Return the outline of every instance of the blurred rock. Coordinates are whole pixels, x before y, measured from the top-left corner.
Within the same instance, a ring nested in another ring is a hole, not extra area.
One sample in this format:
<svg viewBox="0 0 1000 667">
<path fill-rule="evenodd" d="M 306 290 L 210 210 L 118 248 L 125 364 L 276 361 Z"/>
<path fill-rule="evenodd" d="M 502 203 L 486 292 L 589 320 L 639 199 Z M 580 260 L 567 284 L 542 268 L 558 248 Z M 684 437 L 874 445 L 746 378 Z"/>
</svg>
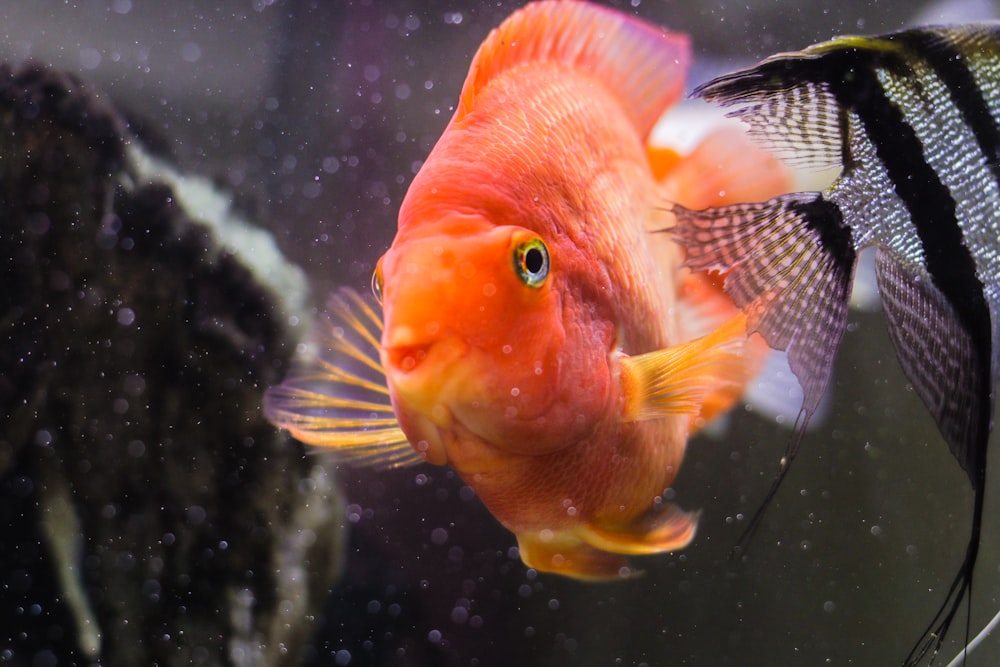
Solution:
<svg viewBox="0 0 1000 667">
<path fill-rule="evenodd" d="M 262 389 L 281 378 L 308 319 L 301 271 L 285 262 L 266 233 L 244 221 L 207 182 L 180 174 L 145 153 L 113 106 L 72 77 L 31 65 L 0 70 L 0 429 L 0 664 L 261 665 L 297 664 L 314 615 L 337 576 L 343 557 L 342 499 L 327 468 L 263 419 L 259 406 Z"/>
</svg>

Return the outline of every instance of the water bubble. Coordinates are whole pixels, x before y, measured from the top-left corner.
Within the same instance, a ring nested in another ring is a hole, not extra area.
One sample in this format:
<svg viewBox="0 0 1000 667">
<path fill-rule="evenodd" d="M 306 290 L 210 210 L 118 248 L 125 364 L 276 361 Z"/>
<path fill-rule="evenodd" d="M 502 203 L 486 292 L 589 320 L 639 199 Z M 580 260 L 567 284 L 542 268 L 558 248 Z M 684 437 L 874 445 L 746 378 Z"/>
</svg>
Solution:
<svg viewBox="0 0 1000 667">
<path fill-rule="evenodd" d="M 200 47 L 197 43 L 191 42 L 185 42 L 181 47 L 181 58 L 186 62 L 191 63 L 195 63 L 201 58 L 202 52 Z"/>
<path fill-rule="evenodd" d="M 450 618 L 455 624 L 465 624 L 468 620 L 469 616 L 469 612 L 467 608 L 460 606 L 453 607 Z"/>
<path fill-rule="evenodd" d="M 101 64 L 102 56 L 98 49 L 91 47 L 82 47 L 79 52 L 79 60 L 81 68 L 88 70 L 94 70 Z"/>
</svg>

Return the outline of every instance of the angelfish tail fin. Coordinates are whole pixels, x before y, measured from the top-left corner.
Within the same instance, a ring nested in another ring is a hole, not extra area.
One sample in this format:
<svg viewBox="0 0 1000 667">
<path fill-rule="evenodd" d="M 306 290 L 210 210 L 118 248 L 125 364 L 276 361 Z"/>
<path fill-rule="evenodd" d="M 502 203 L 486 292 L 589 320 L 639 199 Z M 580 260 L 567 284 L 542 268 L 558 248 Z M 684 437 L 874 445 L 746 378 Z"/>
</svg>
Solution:
<svg viewBox="0 0 1000 667">
<path fill-rule="evenodd" d="M 798 193 L 777 197 L 758 204 L 743 204 L 693 211 L 674 204 L 675 226 L 667 230 L 686 251 L 685 265 L 695 271 L 717 271 L 725 273 L 725 290 L 747 316 L 747 332 L 758 332 L 773 349 L 787 351 L 789 366 L 803 388 L 803 403 L 794 431 L 769 492 L 737 546 L 743 549 L 756 529 L 796 455 L 811 417 L 815 414 L 832 372 L 833 362 L 846 328 L 848 302 L 858 256 L 850 227 L 845 222 L 839 206 L 817 193 Z"/>
</svg>

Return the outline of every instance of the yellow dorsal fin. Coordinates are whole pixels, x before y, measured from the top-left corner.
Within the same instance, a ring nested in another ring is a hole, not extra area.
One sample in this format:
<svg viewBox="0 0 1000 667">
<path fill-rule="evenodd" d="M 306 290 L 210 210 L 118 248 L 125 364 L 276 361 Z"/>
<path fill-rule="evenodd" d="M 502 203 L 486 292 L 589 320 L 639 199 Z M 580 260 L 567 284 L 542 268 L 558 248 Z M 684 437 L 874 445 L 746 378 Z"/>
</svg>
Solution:
<svg viewBox="0 0 1000 667">
<path fill-rule="evenodd" d="M 622 359 L 622 383 L 625 396 L 624 421 L 636 421 L 680 414 L 698 415 L 707 396 L 723 387 L 746 382 L 748 372 L 743 354 L 746 337 L 746 318 L 741 312 L 710 334 L 676 346 Z"/>
<path fill-rule="evenodd" d="M 588 72 L 601 82 L 617 97 L 642 137 L 646 137 L 662 112 L 682 95 L 690 58 L 689 39 L 684 35 L 670 32 L 613 10 L 582 2 L 546 0 L 530 4 L 514 13 L 488 36 L 475 55 L 462 91 L 453 121 L 458 121 L 474 108 L 478 94 L 497 75 L 517 65 L 533 62 L 557 62 Z"/>
</svg>

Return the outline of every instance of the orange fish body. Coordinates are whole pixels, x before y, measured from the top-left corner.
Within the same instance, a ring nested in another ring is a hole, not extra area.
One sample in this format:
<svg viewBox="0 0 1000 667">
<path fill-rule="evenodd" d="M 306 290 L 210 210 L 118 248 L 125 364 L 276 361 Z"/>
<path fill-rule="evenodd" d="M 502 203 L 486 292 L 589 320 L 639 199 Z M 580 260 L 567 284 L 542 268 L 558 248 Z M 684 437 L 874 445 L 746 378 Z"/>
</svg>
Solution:
<svg viewBox="0 0 1000 667">
<path fill-rule="evenodd" d="M 788 188 L 781 166 L 739 137 L 695 160 L 647 148 L 648 135 L 659 116 L 681 96 L 689 53 L 687 40 L 612 11 L 580 2 L 537 2 L 515 13 L 487 38 L 476 55 L 452 121 L 415 178 L 402 205 L 397 236 L 377 267 L 376 281 L 382 295 L 384 327 L 377 345 L 397 426 L 422 460 L 453 466 L 499 521 L 517 535 L 522 560 L 531 567 L 582 578 L 606 578 L 628 574 L 626 557 L 683 548 L 695 534 L 696 516 L 660 499 L 678 472 L 690 432 L 705 418 L 730 406 L 758 363 L 761 347 L 744 348 L 745 321 L 719 290 L 679 269 L 679 252 L 667 238 L 647 233 L 662 224 L 664 196 L 680 201 L 721 203 L 727 187 L 765 197 Z M 349 449 L 351 428 L 330 441 L 331 421 L 304 414 L 300 384 L 271 400 L 268 415 L 306 441 Z M 399 448 L 402 441 L 385 426 L 385 448 Z M 688 183 L 701 172 L 712 191 Z M 686 313 L 700 316 L 701 324 L 683 321 Z M 720 155 L 745 168 L 726 168 Z"/>
</svg>

